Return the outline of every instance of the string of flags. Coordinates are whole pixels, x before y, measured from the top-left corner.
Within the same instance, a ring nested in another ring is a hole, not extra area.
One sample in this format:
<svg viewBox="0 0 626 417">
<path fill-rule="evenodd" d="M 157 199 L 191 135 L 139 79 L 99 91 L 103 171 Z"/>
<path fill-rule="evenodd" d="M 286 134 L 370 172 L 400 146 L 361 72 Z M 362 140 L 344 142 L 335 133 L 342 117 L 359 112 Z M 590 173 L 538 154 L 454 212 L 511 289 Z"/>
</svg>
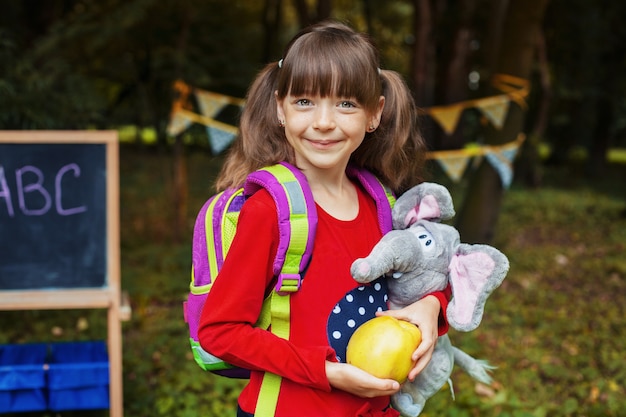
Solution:
<svg viewBox="0 0 626 417">
<path fill-rule="evenodd" d="M 167 131 L 168 135 L 176 136 L 182 133 L 195 123 L 205 126 L 211 151 L 215 155 L 222 153 L 234 140 L 237 134 L 237 127 L 215 119 L 225 107 L 231 105 L 243 109 L 245 100 L 192 87 L 180 80 L 175 82 L 174 87 L 177 97 L 173 104 Z M 459 102 L 443 106 L 437 106 L 421 109 L 440 125 L 447 135 L 454 133 L 464 110 L 473 108 L 478 110 L 488 122 L 498 129 L 503 127 L 511 102 L 515 103 L 523 109 L 527 109 L 526 98 L 529 93 L 529 80 L 503 74 L 499 74 L 493 77 L 492 84 L 502 93 L 492 96 Z M 518 151 L 524 140 L 524 135 L 520 134 L 514 141 L 498 146 L 469 146 L 460 150 L 433 151 L 428 153 L 427 158 L 436 160 L 452 181 L 459 182 L 471 161 L 480 162 L 483 157 L 490 163 L 499 174 L 503 187 L 509 188 L 513 177 L 513 162 Z M 196 101 L 199 112 L 193 110 L 192 97 Z"/>
<path fill-rule="evenodd" d="M 464 110 L 474 108 L 478 110 L 495 128 L 500 129 L 502 128 L 508 112 L 511 100 L 525 110 L 527 108 L 526 99 L 529 93 L 529 84 L 528 80 L 504 74 L 496 74 L 491 81 L 493 86 L 502 92 L 502 94 L 476 99 L 463 101 L 441 106 L 435 106 L 423 109 L 423 112 L 427 114 L 435 120 L 447 135 L 451 135 L 456 129 L 462 114 Z"/>
<path fill-rule="evenodd" d="M 194 122 L 206 126 L 211 152 L 216 155 L 224 151 L 235 139 L 238 128 L 214 119 L 226 105 L 234 105 L 243 108 L 246 100 L 194 88 L 179 80 L 175 82 L 174 89 L 178 97 L 173 104 L 167 131 L 169 136 L 176 136 L 187 130 Z M 198 104 L 200 114 L 191 110 L 190 95 L 193 94 Z"/>
<path fill-rule="evenodd" d="M 500 145 L 495 146 L 487 145 L 474 145 L 458 150 L 436 151 L 428 152 L 427 159 L 435 160 L 450 179 L 454 182 L 459 182 L 462 178 L 464 173 L 472 160 L 474 166 L 478 165 L 484 157 L 490 163 L 499 175 L 501 180 L 502 186 L 506 189 L 510 188 L 513 178 L 513 163 L 518 151 L 525 139 L 525 135 L 521 132 L 514 141 Z"/>
</svg>

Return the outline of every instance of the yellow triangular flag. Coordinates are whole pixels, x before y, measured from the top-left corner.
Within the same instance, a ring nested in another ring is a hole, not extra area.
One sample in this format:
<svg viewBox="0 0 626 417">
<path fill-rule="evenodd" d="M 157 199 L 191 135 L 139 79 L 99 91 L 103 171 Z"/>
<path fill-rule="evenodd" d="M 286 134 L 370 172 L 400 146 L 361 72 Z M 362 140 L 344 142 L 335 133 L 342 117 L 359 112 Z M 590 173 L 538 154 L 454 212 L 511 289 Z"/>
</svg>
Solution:
<svg viewBox="0 0 626 417">
<path fill-rule="evenodd" d="M 457 126 L 460 117 L 465 107 L 461 105 L 453 105 L 451 106 L 440 106 L 432 107 L 428 109 L 428 113 L 435 119 L 442 128 L 447 135 L 451 135 L 455 130 Z"/>
<path fill-rule="evenodd" d="M 195 96 L 198 101 L 199 108 L 202 114 L 210 118 L 214 118 L 222 109 L 225 105 L 229 104 L 229 100 L 227 96 L 225 96 L 206 91 L 195 89 Z"/>
<path fill-rule="evenodd" d="M 504 121 L 508 112 L 510 102 L 510 98 L 506 95 L 499 95 L 476 100 L 475 105 L 481 112 L 497 129 L 501 129 L 503 127 Z"/>
<path fill-rule="evenodd" d="M 460 181 L 464 173 L 471 158 L 470 156 L 441 156 L 436 159 L 442 168 L 450 178 L 455 183 Z"/>
<path fill-rule="evenodd" d="M 176 136 L 185 130 L 191 125 L 192 121 L 184 115 L 184 113 L 180 111 L 175 111 L 172 115 L 169 123 L 167 127 L 167 131 L 168 135 L 172 136 Z"/>
</svg>

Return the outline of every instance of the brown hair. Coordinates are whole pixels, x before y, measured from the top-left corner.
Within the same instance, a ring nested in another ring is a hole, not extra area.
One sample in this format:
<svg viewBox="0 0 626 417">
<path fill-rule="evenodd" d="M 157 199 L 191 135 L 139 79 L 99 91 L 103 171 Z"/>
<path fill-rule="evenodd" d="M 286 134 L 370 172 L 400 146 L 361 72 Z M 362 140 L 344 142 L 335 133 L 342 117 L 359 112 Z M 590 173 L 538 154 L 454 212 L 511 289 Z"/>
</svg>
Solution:
<svg viewBox="0 0 626 417">
<path fill-rule="evenodd" d="M 352 97 L 369 112 L 375 113 L 381 95 L 386 98 L 379 128 L 371 133 L 367 133 L 363 142 L 351 157 L 351 163 L 370 170 L 395 191 L 399 193 L 421 181 L 425 150 L 424 143 L 418 128 L 416 106 L 408 88 L 399 74 L 392 71 L 380 70 L 378 52 L 366 34 L 356 32 L 346 25 L 332 21 L 326 21 L 307 28 L 297 34 L 287 46 L 281 61 L 268 64 L 258 75 L 248 91 L 245 108 L 241 116 L 239 134 L 230 150 L 216 184 L 218 191 L 226 188 L 241 186 L 248 174 L 262 167 L 284 161 L 294 163 L 294 153 L 285 136 L 284 131 L 278 124 L 274 91 L 282 99 L 288 94 L 318 94 L 323 97 L 328 96 Z"/>
</svg>

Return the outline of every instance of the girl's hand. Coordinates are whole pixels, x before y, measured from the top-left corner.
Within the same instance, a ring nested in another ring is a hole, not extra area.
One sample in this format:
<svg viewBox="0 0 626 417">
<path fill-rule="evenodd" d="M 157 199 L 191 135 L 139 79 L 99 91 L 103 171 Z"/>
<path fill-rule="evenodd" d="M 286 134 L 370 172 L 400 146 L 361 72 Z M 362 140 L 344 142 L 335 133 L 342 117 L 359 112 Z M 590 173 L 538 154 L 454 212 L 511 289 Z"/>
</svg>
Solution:
<svg viewBox="0 0 626 417">
<path fill-rule="evenodd" d="M 419 327 L 422 334 L 422 340 L 420 344 L 411 357 L 417 363 L 409 373 L 408 380 L 413 381 L 418 374 L 424 369 L 431 359 L 436 343 L 438 336 L 438 327 L 439 315 L 441 307 L 438 299 L 433 296 L 428 296 L 400 310 L 389 310 L 377 313 L 377 315 L 387 315 L 399 319 L 411 322 Z"/>
<path fill-rule="evenodd" d="M 326 374 L 330 384 L 334 388 L 342 390 L 363 398 L 371 398 L 383 396 L 389 396 L 395 393 L 400 389 L 400 385 L 397 381 L 390 379 L 380 379 L 354 366 L 349 364 L 326 361 Z"/>
</svg>

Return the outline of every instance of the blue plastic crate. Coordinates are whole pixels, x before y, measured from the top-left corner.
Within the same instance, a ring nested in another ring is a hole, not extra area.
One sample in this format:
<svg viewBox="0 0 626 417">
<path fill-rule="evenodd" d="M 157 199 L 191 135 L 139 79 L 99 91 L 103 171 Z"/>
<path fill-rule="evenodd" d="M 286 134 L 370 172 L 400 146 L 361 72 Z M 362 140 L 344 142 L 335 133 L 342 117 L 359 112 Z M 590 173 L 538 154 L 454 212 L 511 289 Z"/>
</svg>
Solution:
<svg viewBox="0 0 626 417">
<path fill-rule="evenodd" d="M 47 354 L 47 344 L 9 344 L 0 346 L 0 413 L 46 410 L 46 405 L 45 386 L 46 386 L 44 365 Z"/>
<path fill-rule="evenodd" d="M 55 343 L 50 346 L 50 358 L 48 374 L 48 409 L 54 411 L 96 409 L 109 409 L 109 364 L 106 343 L 99 342 L 73 342 Z"/>
</svg>

